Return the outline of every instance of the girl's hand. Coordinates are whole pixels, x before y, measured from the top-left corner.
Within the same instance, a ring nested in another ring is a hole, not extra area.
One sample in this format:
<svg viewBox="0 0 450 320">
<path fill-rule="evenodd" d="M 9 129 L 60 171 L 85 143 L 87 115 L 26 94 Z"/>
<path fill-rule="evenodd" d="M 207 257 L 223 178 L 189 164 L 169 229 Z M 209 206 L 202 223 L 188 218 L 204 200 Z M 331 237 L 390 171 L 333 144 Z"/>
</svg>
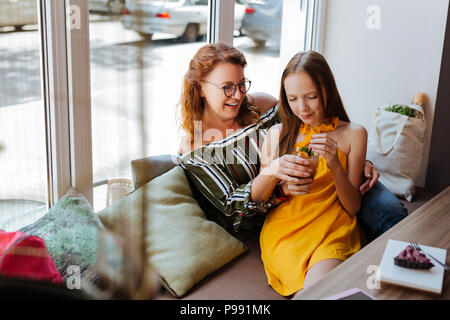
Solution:
<svg viewBox="0 0 450 320">
<path fill-rule="evenodd" d="M 275 159 L 268 164 L 261 172 L 262 175 L 271 175 L 277 179 L 292 183 L 299 183 L 300 179 L 309 177 L 313 169 L 309 168 L 310 162 L 306 159 L 301 158 L 300 156 L 294 155 L 285 155 L 281 157 L 276 159 Z"/>
<path fill-rule="evenodd" d="M 331 170 L 337 169 L 340 165 L 338 158 L 338 147 L 337 142 L 333 139 L 327 134 L 317 134 L 312 136 L 312 139 L 310 140 L 309 147 L 312 148 L 313 152 L 322 155 L 326 159 L 327 167 Z"/>
<path fill-rule="evenodd" d="M 284 181 L 282 184 L 283 191 L 286 196 L 302 195 L 307 194 L 311 191 L 312 185 L 313 180 L 310 178 L 302 178 L 297 182 L 296 183 Z"/>
</svg>

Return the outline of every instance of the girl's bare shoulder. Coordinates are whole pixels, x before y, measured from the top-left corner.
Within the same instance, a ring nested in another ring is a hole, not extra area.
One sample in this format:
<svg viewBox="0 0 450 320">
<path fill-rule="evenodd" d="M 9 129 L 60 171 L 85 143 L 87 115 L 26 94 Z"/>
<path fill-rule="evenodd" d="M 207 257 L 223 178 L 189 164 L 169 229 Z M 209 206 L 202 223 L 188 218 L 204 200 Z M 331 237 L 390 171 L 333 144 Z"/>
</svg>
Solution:
<svg viewBox="0 0 450 320">
<path fill-rule="evenodd" d="M 360 125 L 360 124 L 343 121 L 339 121 L 338 127 L 336 131 L 338 141 L 340 141 L 339 146 L 347 155 L 353 149 L 357 149 L 366 145 L 367 141 L 367 132 L 364 126 Z"/>
<path fill-rule="evenodd" d="M 348 122 L 340 120 L 337 128 L 344 134 L 346 135 L 361 134 L 367 134 L 367 131 L 364 126 L 361 125 L 356 123 L 350 122 Z"/>
</svg>

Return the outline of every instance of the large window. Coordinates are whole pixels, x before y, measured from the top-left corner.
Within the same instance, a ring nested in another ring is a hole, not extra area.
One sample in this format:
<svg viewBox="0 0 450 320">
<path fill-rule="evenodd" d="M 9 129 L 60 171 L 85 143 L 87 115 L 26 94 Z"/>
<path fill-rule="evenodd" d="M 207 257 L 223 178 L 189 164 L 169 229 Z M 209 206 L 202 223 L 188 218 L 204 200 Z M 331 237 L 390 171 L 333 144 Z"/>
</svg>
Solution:
<svg viewBox="0 0 450 320">
<path fill-rule="evenodd" d="M 0 119 L 0 171 L 1 175 L 0 198 L 2 202 L 14 200 L 26 202 L 29 206 L 17 205 L 25 211 L 53 204 L 72 185 L 94 203 L 97 212 L 109 203 L 107 189 L 113 181 L 118 181 L 119 195 L 131 189 L 130 160 L 153 155 L 176 153 L 180 138 L 176 120 L 183 77 L 191 57 L 207 41 L 224 41 L 234 45 L 246 54 L 248 65 L 245 75 L 253 81 L 251 92 L 266 92 L 277 97 L 280 73 L 284 66 L 283 53 L 288 51 L 286 43 L 296 51 L 305 47 L 307 29 L 302 8 L 314 8 L 316 1 L 245 0 L 227 1 L 173 0 L 157 1 L 139 0 L 113 1 L 91 0 L 42 1 L 42 31 L 37 28 L 38 0 L 0 0 L 0 54 L 1 58 Z M 292 40 L 292 34 L 303 32 L 303 41 Z"/>
<path fill-rule="evenodd" d="M 42 87 L 40 51 L 41 32 L 38 28 L 38 8 L 36 0 L 24 0 L 18 1 L 0 0 L 0 7 L 0 180 L 0 230 L 14 230 L 34 221 L 46 212 L 48 197 L 47 160 L 46 154 L 45 111 L 42 95 Z"/>
<path fill-rule="evenodd" d="M 151 1 L 129 0 L 120 14 L 112 14 L 104 10 L 91 11 L 90 20 L 92 138 L 94 193 L 94 204 L 96 212 L 112 202 L 111 196 L 114 188 L 122 188 L 125 193 L 131 186 L 130 160 L 160 154 L 176 154 L 179 141 L 179 134 L 176 122 L 176 113 L 181 91 L 183 77 L 190 59 L 201 46 L 206 43 L 207 22 L 209 11 L 207 1 L 166 1 L 156 3 Z"/>
<path fill-rule="evenodd" d="M 180 98 L 183 77 L 190 60 L 198 49 L 206 43 L 210 9 L 207 1 L 193 0 L 168 0 L 160 2 L 137 0 L 128 0 L 123 5 L 121 11 L 111 12 L 108 7 L 90 6 L 90 45 L 93 177 L 94 183 L 94 205 L 96 212 L 112 202 L 111 196 L 113 188 L 122 188 L 122 195 L 132 188 L 131 183 L 130 161 L 142 157 L 163 154 L 176 154 L 180 140 L 180 132 L 177 126 L 177 108 Z M 277 87 L 276 77 L 279 64 L 279 41 L 281 29 L 281 1 L 263 5 L 256 15 L 263 13 L 253 28 L 266 35 L 265 41 L 242 35 L 247 8 L 244 1 L 240 0 L 235 4 L 233 32 L 237 37 L 235 41 L 240 49 L 255 63 L 249 64 L 252 76 L 258 79 L 256 89 L 276 95 Z M 270 82 L 258 66 L 260 63 L 271 66 L 275 72 Z M 273 26 L 266 27 L 263 21 L 268 16 L 273 16 Z"/>
<path fill-rule="evenodd" d="M 207 42 L 224 42 L 235 45 L 245 53 L 248 63 L 247 76 L 253 80 L 252 92 L 261 91 L 277 96 L 284 37 L 281 29 L 281 1 L 210 0 L 0 0 L 0 230 L 13 231 L 32 223 L 42 216 L 72 187 L 85 196 L 93 205 L 95 211 L 99 211 L 132 190 L 130 161 L 138 158 L 177 152 L 181 136 L 176 120 L 183 79 L 190 60 L 198 49 Z M 138 269 L 144 265 L 141 239 L 132 239 L 128 236 L 137 231 L 125 222 L 114 235 L 117 245 L 122 248 L 125 274 L 133 277 L 122 280 L 127 287 L 140 276 Z M 256 33 L 251 33 L 251 21 L 244 21 L 262 14 L 264 23 L 256 21 Z M 284 2 L 299 4 L 306 1 L 290 0 Z M 144 232 L 147 224 L 141 223 Z M 104 272 L 100 261 L 98 268 Z"/>
</svg>

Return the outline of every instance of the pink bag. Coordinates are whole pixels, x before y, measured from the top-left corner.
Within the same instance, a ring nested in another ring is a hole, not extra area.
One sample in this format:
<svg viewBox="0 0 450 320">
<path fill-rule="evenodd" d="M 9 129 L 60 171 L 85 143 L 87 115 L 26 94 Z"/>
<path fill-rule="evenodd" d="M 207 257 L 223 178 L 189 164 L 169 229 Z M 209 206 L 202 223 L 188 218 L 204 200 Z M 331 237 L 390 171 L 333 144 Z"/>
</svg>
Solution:
<svg viewBox="0 0 450 320">
<path fill-rule="evenodd" d="M 30 235 L 20 232 L 6 232 L 0 230 L 0 277 L 29 279 L 54 283 L 59 284 L 63 284 L 62 279 L 53 261 L 46 248 L 45 243 L 40 237 Z"/>
</svg>

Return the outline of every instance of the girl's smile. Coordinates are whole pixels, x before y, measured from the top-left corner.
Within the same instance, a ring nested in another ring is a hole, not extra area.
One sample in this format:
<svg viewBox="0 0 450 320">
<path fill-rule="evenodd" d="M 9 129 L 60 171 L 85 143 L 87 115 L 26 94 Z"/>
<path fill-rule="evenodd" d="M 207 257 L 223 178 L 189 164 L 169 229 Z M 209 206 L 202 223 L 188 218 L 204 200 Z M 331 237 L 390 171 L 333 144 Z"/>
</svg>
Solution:
<svg viewBox="0 0 450 320">
<path fill-rule="evenodd" d="M 306 120 L 310 119 L 312 118 L 314 114 L 313 113 L 309 114 L 305 115 L 307 114 L 301 114 L 300 117 L 303 121 Z"/>
</svg>

